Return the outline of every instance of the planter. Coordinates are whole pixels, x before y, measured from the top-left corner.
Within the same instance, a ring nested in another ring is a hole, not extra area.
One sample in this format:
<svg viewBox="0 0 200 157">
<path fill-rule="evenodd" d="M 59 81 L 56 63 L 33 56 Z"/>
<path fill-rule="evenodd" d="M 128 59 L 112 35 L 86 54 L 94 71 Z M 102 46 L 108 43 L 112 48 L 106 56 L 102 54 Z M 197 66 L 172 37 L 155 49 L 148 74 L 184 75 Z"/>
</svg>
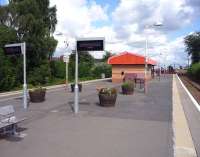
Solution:
<svg viewBox="0 0 200 157">
<path fill-rule="evenodd" d="M 117 94 L 108 95 L 106 94 L 99 94 L 99 96 L 100 106 L 109 107 L 115 106 L 117 95 Z"/>
<path fill-rule="evenodd" d="M 123 83 L 121 87 L 122 89 L 122 94 L 131 95 L 134 93 L 134 87 L 135 85 L 133 81 L 127 81 Z"/>
<path fill-rule="evenodd" d="M 127 88 L 122 86 L 122 93 L 126 95 L 132 95 L 134 92 L 134 88 Z"/>
<path fill-rule="evenodd" d="M 71 92 L 74 92 L 75 84 L 71 84 Z M 78 84 L 79 93 L 80 92 L 82 91 L 82 84 Z"/>
<path fill-rule="evenodd" d="M 46 89 L 35 89 L 37 90 L 29 91 L 30 101 L 36 103 L 45 101 L 45 99 Z"/>
</svg>

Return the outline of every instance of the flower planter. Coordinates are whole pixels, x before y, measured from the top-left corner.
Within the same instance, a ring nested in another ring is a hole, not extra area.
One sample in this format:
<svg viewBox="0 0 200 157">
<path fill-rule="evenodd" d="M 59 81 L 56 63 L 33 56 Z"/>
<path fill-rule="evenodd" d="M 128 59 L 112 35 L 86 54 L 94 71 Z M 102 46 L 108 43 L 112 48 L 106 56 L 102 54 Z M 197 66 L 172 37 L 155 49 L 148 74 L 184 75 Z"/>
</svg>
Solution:
<svg viewBox="0 0 200 157">
<path fill-rule="evenodd" d="M 99 96 L 100 106 L 109 107 L 115 106 L 117 95 L 118 94 L 111 95 L 99 94 Z"/>
<path fill-rule="evenodd" d="M 122 86 L 122 94 L 128 95 L 132 95 L 134 92 L 134 88 L 126 88 Z"/>
<path fill-rule="evenodd" d="M 75 86 L 75 84 L 71 84 L 71 92 L 74 92 Z M 82 84 L 78 84 L 79 93 L 80 92 L 82 91 Z"/>
<path fill-rule="evenodd" d="M 133 81 L 126 81 L 128 82 L 124 82 L 121 87 L 122 91 L 122 94 L 128 95 L 132 95 L 134 92 L 134 87 L 135 85 Z"/>
<path fill-rule="evenodd" d="M 46 89 L 35 89 L 37 90 L 29 91 L 30 101 L 34 103 L 42 102 L 45 101 Z"/>
</svg>

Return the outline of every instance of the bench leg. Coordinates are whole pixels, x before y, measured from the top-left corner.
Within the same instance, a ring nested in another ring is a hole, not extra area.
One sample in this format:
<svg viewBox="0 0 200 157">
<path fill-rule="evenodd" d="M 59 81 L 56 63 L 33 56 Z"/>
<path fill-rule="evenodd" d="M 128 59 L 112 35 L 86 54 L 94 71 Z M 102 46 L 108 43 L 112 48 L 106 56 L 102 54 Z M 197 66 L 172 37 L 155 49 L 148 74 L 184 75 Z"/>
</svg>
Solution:
<svg viewBox="0 0 200 157">
<path fill-rule="evenodd" d="M 12 126 L 12 130 L 11 134 L 14 135 L 18 135 L 20 134 L 16 131 L 17 129 L 17 124 L 13 124 Z"/>
</svg>

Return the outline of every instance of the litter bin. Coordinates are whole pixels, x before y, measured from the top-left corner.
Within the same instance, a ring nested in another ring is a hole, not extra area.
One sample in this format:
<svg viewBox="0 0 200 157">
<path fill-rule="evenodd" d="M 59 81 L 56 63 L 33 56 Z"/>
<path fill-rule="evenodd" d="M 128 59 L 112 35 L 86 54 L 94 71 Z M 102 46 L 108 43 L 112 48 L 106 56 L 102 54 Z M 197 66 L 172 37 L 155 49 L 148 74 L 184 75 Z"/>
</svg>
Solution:
<svg viewBox="0 0 200 157">
<path fill-rule="evenodd" d="M 105 77 L 105 73 L 102 73 L 101 76 L 102 79 L 106 78 Z"/>
</svg>

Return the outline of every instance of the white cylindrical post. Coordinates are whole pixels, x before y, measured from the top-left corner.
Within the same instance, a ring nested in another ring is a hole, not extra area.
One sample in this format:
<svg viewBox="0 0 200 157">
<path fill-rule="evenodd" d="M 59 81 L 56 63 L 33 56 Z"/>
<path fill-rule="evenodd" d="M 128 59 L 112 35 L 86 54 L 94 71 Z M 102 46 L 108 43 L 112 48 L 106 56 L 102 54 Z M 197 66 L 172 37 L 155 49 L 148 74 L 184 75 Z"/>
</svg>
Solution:
<svg viewBox="0 0 200 157">
<path fill-rule="evenodd" d="M 26 73 L 26 43 L 25 42 L 21 45 L 23 45 L 23 49 L 22 47 L 23 53 L 23 65 L 24 77 L 23 92 L 23 105 L 24 109 L 27 109 L 27 88 Z"/>
<path fill-rule="evenodd" d="M 74 93 L 75 91 L 74 102 L 74 110 L 75 114 L 77 114 L 79 109 L 79 97 L 78 93 L 79 95 L 78 82 L 78 58 L 77 45 L 76 46 L 76 50 L 75 54 L 76 52 L 75 63 L 75 86 Z"/>
<path fill-rule="evenodd" d="M 146 34 L 146 36 L 145 39 L 146 37 L 145 42 L 145 63 L 144 76 L 144 92 L 147 93 L 147 55 L 148 51 L 147 53 L 148 49 L 148 39 Z"/>
<path fill-rule="evenodd" d="M 66 54 L 64 56 L 64 61 L 66 65 L 66 88 L 67 90 L 68 82 L 68 66 L 69 60 L 69 56 L 70 55 Z"/>
<path fill-rule="evenodd" d="M 66 62 L 66 89 L 68 85 L 68 62 Z"/>
</svg>

